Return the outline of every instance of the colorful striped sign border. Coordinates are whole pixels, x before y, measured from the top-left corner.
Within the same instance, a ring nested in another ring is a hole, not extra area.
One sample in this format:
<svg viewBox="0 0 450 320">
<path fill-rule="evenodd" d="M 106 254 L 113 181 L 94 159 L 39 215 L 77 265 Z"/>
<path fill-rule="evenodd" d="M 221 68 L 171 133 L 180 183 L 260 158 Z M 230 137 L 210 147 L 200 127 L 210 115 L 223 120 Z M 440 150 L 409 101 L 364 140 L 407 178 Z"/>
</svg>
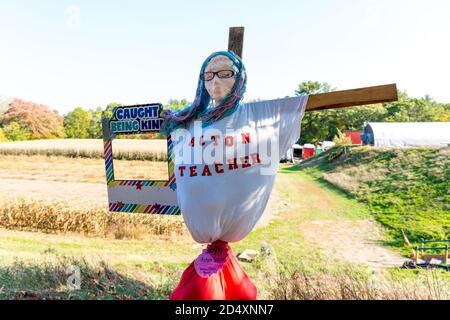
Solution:
<svg viewBox="0 0 450 320">
<path fill-rule="evenodd" d="M 170 134 L 167 137 L 168 172 L 169 180 L 115 180 L 114 177 L 113 156 L 112 141 L 115 138 L 109 134 L 105 134 L 105 130 L 109 130 L 109 122 L 108 124 L 108 128 L 105 128 L 105 123 L 103 123 L 104 139 L 104 155 L 107 187 L 126 186 L 132 187 L 139 191 L 143 187 L 166 187 L 176 191 L 176 182 L 174 172 L 174 162 L 173 145 Z M 153 214 L 160 214 L 177 215 L 181 214 L 180 208 L 176 205 L 150 204 L 140 204 L 124 203 L 119 201 L 114 203 L 109 203 L 109 211 L 114 212 L 144 213 Z"/>
<path fill-rule="evenodd" d="M 109 210 L 115 212 L 139 213 L 156 214 L 178 215 L 181 214 L 180 210 L 178 206 L 174 206 L 158 204 L 146 205 L 133 204 L 129 204 L 121 202 L 114 203 L 109 203 Z"/>
</svg>

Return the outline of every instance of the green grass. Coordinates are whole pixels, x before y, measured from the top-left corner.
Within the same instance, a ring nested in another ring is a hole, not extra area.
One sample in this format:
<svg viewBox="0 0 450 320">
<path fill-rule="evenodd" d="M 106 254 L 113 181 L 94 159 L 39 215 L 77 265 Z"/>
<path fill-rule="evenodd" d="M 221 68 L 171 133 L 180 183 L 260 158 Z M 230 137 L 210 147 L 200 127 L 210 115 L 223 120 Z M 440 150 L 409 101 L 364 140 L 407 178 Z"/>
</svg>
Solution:
<svg viewBox="0 0 450 320">
<path fill-rule="evenodd" d="M 169 239 L 156 236 L 152 239 L 140 240 L 118 240 L 84 236 L 73 234 L 61 235 L 5 230 L 0 229 L 0 299 L 23 298 L 125 299 L 166 299 L 177 283 L 183 271 L 202 250 L 189 236 Z M 355 200 L 355 196 L 346 193 L 324 180 L 318 180 L 315 174 L 321 172 L 300 170 L 296 167 L 281 168 L 277 177 L 276 188 L 280 198 L 278 216 L 268 226 L 253 231 L 242 241 L 232 244 L 233 253 L 237 254 L 245 249 L 260 250 L 262 245 L 269 247 L 272 254 L 266 257 L 259 256 L 253 263 L 240 263 L 259 289 L 258 298 L 347 298 L 351 292 L 318 294 L 311 291 L 310 296 L 298 295 L 292 289 L 288 295 L 279 290 L 286 283 L 297 285 L 292 276 L 299 273 L 313 279 L 323 279 L 319 282 L 334 288 L 336 283 L 345 287 L 349 285 L 344 281 L 358 281 L 359 290 L 355 294 L 361 298 L 368 297 L 367 281 L 373 276 L 368 268 L 325 256 L 317 244 L 305 240 L 300 229 L 302 223 L 313 220 L 363 220 L 371 217 L 367 206 Z M 82 285 L 80 290 L 71 291 L 65 286 L 67 278 L 66 269 L 69 264 L 79 266 L 82 274 Z M 427 281 L 429 274 L 425 271 L 417 273 L 408 270 L 392 269 L 387 274 L 402 280 L 417 279 L 418 274 Z M 444 273 L 438 273 L 439 279 L 449 279 Z M 320 287 L 314 286 L 307 289 L 314 290 Z M 304 288 L 304 282 L 296 288 Z"/>
<path fill-rule="evenodd" d="M 195 243 L 190 238 L 168 239 L 163 240 L 158 237 L 144 240 L 116 240 L 81 236 L 76 234 L 70 235 L 51 235 L 33 232 L 13 231 L 0 229 L 0 299 L 32 298 L 119 299 L 166 299 L 176 284 L 183 270 L 198 253 L 199 249 L 194 247 Z M 66 270 L 69 265 L 74 265 L 80 268 L 82 276 L 81 290 L 70 291 L 66 286 L 67 277 Z M 22 296 L 23 291 L 32 296 Z"/>
<path fill-rule="evenodd" d="M 20 274 L 20 268 L 27 269 L 33 274 L 41 270 L 44 275 L 37 274 L 36 279 L 42 279 L 48 272 L 44 270 L 60 270 L 65 256 L 73 257 L 89 274 L 97 267 L 87 263 L 98 258 L 107 261 L 112 271 L 124 278 L 131 288 L 136 286 L 129 281 L 142 278 L 142 274 L 146 275 L 145 279 L 137 282 L 147 284 L 146 290 L 153 293 L 146 298 L 157 298 L 173 289 L 185 268 L 200 253 L 201 247 L 188 237 L 170 240 L 154 237 L 154 240 L 118 240 L 89 237 L 78 235 L 47 235 L 39 233 L 1 230 L 0 236 L 1 249 L 12 254 L 0 254 L 0 274 Z M 327 259 L 314 244 L 307 243 L 302 237 L 299 226 L 302 222 L 315 219 L 365 219 L 368 215 L 367 210 L 360 204 L 336 190 L 329 191 L 318 185 L 307 175 L 301 172 L 292 172 L 281 169 L 277 179 L 276 187 L 281 199 L 278 217 L 267 226 L 252 232 L 242 241 L 232 244 L 233 252 L 236 254 L 247 248 L 259 251 L 262 245 L 268 246 L 272 253 L 268 258 L 261 257 L 252 263 L 242 263 L 243 267 L 261 291 L 261 297 L 268 297 L 272 289 L 267 280 L 266 272 L 289 274 L 296 270 L 305 270 L 308 274 L 327 273 L 337 273 L 340 266 L 345 266 L 344 262 L 337 261 L 330 266 L 323 262 Z M 15 290 L 29 290 L 43 292 L 56 291 L 60 283 L 37 280 L 32 286 L 29 277 L 9 276 L 8 286 Z M 108 294 L 96 291 L 89 285 L 78 293 L 78 297 L 91 298 L 96 297 L 105 298 Z M 327 204 L 316 206 L 316 202 L 320 203 L 320 194 L 304 195 L 313 187 L 327 197 Z M 130 289 L 126 295 L 139 298 L 138 291 Z M 51 264 L 45 262 L 48 256 L 54 257 Z M 64 274 L 59 273 L 60 282 L 64 279 Z M 71 293 L 63 290 L 65 297 Z"/>
<path fill-rule="evenodd" d="M 353 147 L 347 149 L 347 153 L 337 156 L 342 153 L 342 148 L 338 148 L 314 163 L 308 162 L 291 170 L 300 170 L 314 178 L 319 183 L 331 185 L 343 191 L 367 205 L 370 212 L 378 221 L 389 229 L 393 246 L 402 246 L 401 229 L 405 229 L 410 241 L 417 241 L 421 238 L 428 239 L 444 239 L 450 237 L 450 149 L 426 149 L 422 148 L 400 149 L 377 149 L 369 147 Z"/>
<path fill-rule="evenodd" d="M 268 291 L 272 290 L 273 283 L 267 284 L 267 271 L 287 275 L 300 270 L 308 275 L 325 274 L 334 276 L 340 273 L 343 269 L 351 267 L 356 272 L 368 272 L 367 267 L 353 265 L 341 260 L 335 259 L 330 263 L 329 257 L 325 256 L 317 244 L 309 243 L 302 237 L 301 224 L 308 221 L 317 220 L 332 220 L 343 219 L 351 221 L 365 219 L 370 216 L 365 206 L 352 199 L 334 188 L 329 189 L 314 182 L 313 178 L 303 172 L 295 171 L 288 167 L 279 170 L 277 178 L 277 191 L 281 199 L 280 215 L 267 226 L 252 232 L 243 240 L 233 245 L 233 251 L 238 252 L 247 248 L 259 251 L 262 245 L 268 246 L 274 254 L 268 258 L 261 258 L 250 264 L 243 264 L 245 270 L 255 282 L 259 288 L 264 288 Z"/>
<path fill-rule="evenodd" d="M 0 266 L 0 299 L 102 299 L 106 300 L 113 299 L 165 299 L 172 289 L 173 285 L 170 279 L 165 279 L 157 284 L 144 277 L 131 276 L 117 270 L 102 259 L 90 259 L 56 255 L 47 253 L 38 264 L 17 259 L 12 264 Z M 72 265 L 79 268 L 81 276 L 81 288 L 74 290 L 67 290 L 67 280 L 72 272 L 67 268 Z"/>
</svg>

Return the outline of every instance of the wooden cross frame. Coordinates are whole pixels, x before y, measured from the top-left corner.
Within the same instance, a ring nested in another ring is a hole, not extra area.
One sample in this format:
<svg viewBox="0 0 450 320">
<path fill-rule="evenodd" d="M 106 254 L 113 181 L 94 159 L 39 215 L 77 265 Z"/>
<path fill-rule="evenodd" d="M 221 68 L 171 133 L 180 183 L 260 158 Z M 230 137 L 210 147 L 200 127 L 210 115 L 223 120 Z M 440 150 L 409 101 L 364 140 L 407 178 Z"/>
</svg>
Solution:
<svg viewBox="0 0 450 320">
<path fill-rule="evenodd" d="M 329 109 L 333 109 L 379 103 L 384 102 L 390 102 L 398 100 L 396 84 L 386 84 L 388 85 L 383 85 L 344 90 L 318 94 L 314 94 L 309 96 L 305 112 Z M 228 51 L 232 51 L 242 58 L 244 34 L 244 27 L 230 27 L 229 32 Z"/>
</svg>

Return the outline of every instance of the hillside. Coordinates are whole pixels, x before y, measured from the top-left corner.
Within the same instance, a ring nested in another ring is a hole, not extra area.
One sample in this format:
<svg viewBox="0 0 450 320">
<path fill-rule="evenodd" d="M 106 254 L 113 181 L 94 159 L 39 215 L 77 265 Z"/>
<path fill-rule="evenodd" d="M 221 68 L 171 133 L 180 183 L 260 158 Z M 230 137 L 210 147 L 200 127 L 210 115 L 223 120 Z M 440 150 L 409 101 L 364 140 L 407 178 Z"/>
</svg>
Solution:
<svg viewBox="0 0 450 320">
<path fill-rule="evenodd" d="M 382 224 L 387 227 L 392 237 L 391 245 L 402 246 L 401 228 L 405 230 L 410 240 L 415 241 L 421 238 L 430 239 L 450 238 L 450 148 L 438 149 L 413 148 L 409 149 L 377 149 L 370 147 L 347 147 L 345 151 L 343 147 L 337 147 L 318 157 L 307 161 L 300 166 L 296 166 L 292 170 L 301 170 L 313 176 L 319 181 L 332 185 L 367 205 L 372 215 Z"/>
</svg>

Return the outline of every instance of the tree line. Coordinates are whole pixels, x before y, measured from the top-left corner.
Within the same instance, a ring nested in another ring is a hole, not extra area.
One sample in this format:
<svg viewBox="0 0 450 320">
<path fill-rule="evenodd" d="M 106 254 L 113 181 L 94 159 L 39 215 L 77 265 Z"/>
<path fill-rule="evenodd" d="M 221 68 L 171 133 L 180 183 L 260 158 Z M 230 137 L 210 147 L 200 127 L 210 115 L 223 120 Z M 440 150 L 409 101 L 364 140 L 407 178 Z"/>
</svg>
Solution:
<svg viewBox="0 0 450 320">
<path fill-rule="evenodd" d="M 405 92 L 398 91 L 398 101 L 394 102 L 349 108 L 317 111 L 305 113 L 301 126 L 302 135 L 298 143 L 314 143 L 325 140 L 332 140 L 346 130 L 362 130 L 366 122 L 437 122 L 450 121 L 450 104 L 437 103 L 429 95 L 422 98 L 409 97 Z M 10 141 L 61 138 L 102 138 L 102 132 L 101 121 L 102 117 L 111 117 L 113 107 L 121 105 L 116 103 L 110 103 L 106 108 L 86 109 L 77 107 L 65 115 L 60 115 L 56 110 L 52 110 L 47 106 L 17 99 L 13 99 L 6 104 L 0 103 L 0 141 Z M 313 81 L 307 81 L 301 83 L 295 91 L 295 95 L 329 92 L 335 90 L 330 84 Z M 186 100 L 170 99 L 163 109 L 180 110 L 190 103 Z M 147 134 L 144 138 L 163 138 L 158 134 Z"/>
<path fill-rule="evenodd" d="M 380 104 L 370 105 L 348 108 L 323 110 L 305 113 L 301 126 L 302 132 L 299 143 L 301 144 L 310 142 L 314 143 L 325 140 L 331 140 L 341 132 L 346 131 L 361 131 L 367 122 L 450 122 L 450 104 L 445 104 L 436 102 L 428 95 L 422 98 L 416 98 L 408 96 L 405 92 L 398 91 L 398 101 Z M 330 84 L 311 81 L 307 81 L 300 84 L 295 92 L 296 95 L 305 94 L 312 94 L 329 92 L 335 90 Z"/>
</svg>

